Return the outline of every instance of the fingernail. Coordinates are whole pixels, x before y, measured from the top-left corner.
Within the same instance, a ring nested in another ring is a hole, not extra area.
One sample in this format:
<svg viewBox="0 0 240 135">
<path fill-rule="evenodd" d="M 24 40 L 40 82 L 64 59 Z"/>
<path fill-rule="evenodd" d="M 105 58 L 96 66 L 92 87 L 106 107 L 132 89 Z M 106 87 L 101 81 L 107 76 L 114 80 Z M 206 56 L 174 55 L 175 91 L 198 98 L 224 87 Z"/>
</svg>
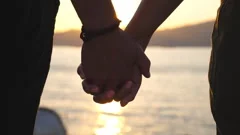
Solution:
<svg viewBox="0 0 240 135">
<path fill-rule="evenodd" d="M 85 77 L 82 67 L 82 65 L 80 65 L 77 70 L 77 72 L 81 79 L 85 79 Z"/>
<path fill-rule="evenodd" d="M 107 98 L 113 98 L 113 97 L 115 93 L 113 90 L 111 90 L 107 92 Z"/>
<path fill-rule="evenodd" d="M 97 87 L 93 87 L 91 90 L 92 92 L 97 93 L 99 92 L 99 88 Z"/>
<path fill-rule="evenodd" d="M 124 107 L 129 103 L 127 101 L 123 101 L 119 103 L 122 105 L 120 106 Z"/>
<path fill-rule="evenodd" d="M 81 79 L 85 79 L 85 76 L 83 72 L 78 72 L 79 75 Z"/>
<path fill-rule="evenodd" d="M 132 86 L 132 81 L 128 81 L 126 84 L 126 88 L 131 88 Z"/>
</svg>

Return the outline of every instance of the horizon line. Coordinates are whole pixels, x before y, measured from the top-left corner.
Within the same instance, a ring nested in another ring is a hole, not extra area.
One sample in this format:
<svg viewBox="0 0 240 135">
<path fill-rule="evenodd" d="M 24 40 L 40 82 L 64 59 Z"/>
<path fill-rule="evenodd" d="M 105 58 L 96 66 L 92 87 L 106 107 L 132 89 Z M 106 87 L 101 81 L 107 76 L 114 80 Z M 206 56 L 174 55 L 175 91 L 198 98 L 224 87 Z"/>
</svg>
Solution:
<svg viewBox="0 0 240 135">
<path fill-rule="evenodd" d="M 208 20 L 192 23 L 187 23 L 183 25 L 179 25 L 175 27 L 173 27 L 161 28 L 161 26 L 155 31 L 161 31 L 175 29 L 184 27 L 189 26 L 197 25 L 210 22 L 215 21 L 215 19 L 208 19 Z M 57 33 L 63 33 L 71 31 L 81 31 L 81 25 L 78 30 L 78 28 L 72 28 L 64 30 L 56 30 L 55 28 L 54 32 Z M 125 26 L 120 26 L 121 29 L 125 29 L 127 27 Z"/>
</svg>

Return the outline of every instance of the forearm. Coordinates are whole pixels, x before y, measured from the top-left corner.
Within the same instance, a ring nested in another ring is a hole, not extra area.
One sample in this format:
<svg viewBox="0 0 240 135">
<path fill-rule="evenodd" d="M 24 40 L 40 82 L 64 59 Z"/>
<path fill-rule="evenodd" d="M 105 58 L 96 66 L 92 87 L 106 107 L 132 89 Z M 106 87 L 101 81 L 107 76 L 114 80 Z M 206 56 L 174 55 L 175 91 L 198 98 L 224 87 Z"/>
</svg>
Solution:
<svg viewBox="0 0 240 135">
<path fill-rule="evenodd" d="M 87 30 L 96 30 L 104 28 L 109 26 L 116 22 L 117 20 L 116 14 L 113 6 L 111 0 L 71 0 L 74 7 L 82 23 Z"/>
<path fill-rule="evenodd" d="M 138 41 L 147 42 L 147 43 L 141 43 L 142 46 L 145 51 L 146 48 L 148 43 L 152 36 L 155 31 L 171 14 L 181 3 L 184 0 L 142 0 L 134 16 L 128 25 L 125 30 L 127 32 L 131 35 Z"/>
</svg>

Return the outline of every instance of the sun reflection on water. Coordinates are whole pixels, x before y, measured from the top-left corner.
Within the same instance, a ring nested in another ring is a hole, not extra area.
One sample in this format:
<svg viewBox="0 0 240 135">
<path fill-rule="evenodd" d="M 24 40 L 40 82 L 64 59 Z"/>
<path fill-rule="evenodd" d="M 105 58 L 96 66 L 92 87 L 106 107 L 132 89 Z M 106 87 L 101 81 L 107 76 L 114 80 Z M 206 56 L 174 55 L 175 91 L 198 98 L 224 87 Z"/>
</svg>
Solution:
<svg viewBox="0 0 240 135">
<path fill-rule="evenodd" d="M 97 120 L 97 126 L 94 130 L 95 135 L 121 135 L 122 129 L 124 125 L 124 118 L 120 115 L 121 113 L 121 106 L 116 102 L 111 102 L 111 103 L 100 105 L 99 103 L 97 106 L 98 111 L 100 112 L 98 117 Z"/>
</svg>

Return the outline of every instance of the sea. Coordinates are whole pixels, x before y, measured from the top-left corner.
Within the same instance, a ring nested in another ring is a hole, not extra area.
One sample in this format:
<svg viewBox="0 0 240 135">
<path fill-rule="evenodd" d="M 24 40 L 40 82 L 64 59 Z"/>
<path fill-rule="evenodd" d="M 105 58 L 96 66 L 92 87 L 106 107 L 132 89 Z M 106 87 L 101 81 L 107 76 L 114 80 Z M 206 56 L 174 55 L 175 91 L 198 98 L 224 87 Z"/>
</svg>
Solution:
<svg viewBox="0 0 240 135">
<path fill-rule="evenodd" d="M 94 102 L 91 95 L 85 93 L 82 89 L 81 80 L 77 73 L 77 68 L 81 60 L 81 47 L 62 46 L 54 45 L 52 56 L 50 71 L 44 89 L 41 100 L 40 107 L 47 107 L 56 111 L 60 116 L 67 130 L 68 135 L 215 135 L 215 124 L 211 112 L 209 102 L 209 94 L 208 71 L 211 47 L 165 47 L 149 46 L 146 53 L 151 61 L 151 78 L 144 78 L 142 85 L 135 99 L 125 107 L 121 107 L 119 102 L 113 102 L 106 104 L 98 104 Z"/>
</svg>

